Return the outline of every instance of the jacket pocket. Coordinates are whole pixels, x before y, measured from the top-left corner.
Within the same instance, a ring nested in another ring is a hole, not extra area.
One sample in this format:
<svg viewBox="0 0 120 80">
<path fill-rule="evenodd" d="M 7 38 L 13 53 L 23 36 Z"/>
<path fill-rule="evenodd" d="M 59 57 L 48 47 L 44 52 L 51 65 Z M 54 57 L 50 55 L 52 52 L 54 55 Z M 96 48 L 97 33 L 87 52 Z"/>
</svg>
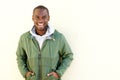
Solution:
<svg viewBox="0 0 120 80">
<path fill-rule="evenodd" d="M 54 76 L 46 76 L 46 78 L 45 76 L 43 80 L 59 80 L 59 78 L 55 78 Z"/>
<path fill-rule="evenodd" d="M 32 75 L 34 76 L 30 75 L 25 79 L 28 80 L 34 80 L 34 77 L 36 76 Z"/>
<path fill-rule="evenodd" d="M 27 76 L 25 80 L 30 80 L 31 76 L 30 74 L 28 77 Z"/>
</svg>

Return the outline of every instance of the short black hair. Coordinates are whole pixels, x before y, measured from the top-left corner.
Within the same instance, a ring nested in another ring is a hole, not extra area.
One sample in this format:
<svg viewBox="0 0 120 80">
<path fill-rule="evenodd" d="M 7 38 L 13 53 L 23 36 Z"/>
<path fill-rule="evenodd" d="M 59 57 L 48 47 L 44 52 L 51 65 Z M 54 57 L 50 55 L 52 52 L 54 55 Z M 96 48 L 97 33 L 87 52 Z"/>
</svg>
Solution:
<svg viewBox="0 0 120 80">
<path fill-rule="evenodd" d="M 40 5 L 36 7 L 33 9 L 33 15 L 36 9 L 43 9 L 47 10 L 49 16 L 49 12 L 48 8 L 42 5 Z"/>
</svg>

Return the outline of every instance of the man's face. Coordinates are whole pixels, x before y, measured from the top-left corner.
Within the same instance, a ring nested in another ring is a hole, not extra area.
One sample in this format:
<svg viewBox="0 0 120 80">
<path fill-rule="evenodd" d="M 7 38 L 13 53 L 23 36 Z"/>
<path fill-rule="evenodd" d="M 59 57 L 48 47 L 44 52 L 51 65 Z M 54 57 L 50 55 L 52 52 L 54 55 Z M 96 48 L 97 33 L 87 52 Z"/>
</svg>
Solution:
<svg viewBox="0 0 120 80">
<path fill-rule="evenodd" d="M 49 18 L 50 18 L 48 13 L 47 10 L 43 9 L 36 9 L 33 14 L 32 19 L 36 28 L 36 30 L 41 31 L 47 30 L 46 29 L 46 28 L 48 24 Z"/>
</svg>

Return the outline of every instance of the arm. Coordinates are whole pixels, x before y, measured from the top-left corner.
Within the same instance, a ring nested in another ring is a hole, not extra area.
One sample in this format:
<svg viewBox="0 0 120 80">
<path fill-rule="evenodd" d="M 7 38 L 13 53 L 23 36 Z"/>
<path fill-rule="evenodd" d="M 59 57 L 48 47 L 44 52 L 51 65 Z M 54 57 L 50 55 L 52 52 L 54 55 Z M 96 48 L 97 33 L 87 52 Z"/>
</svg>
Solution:
<svg viewBox="0 0 120 80">
<path fill-rule="evenodd" d="M 61 45 L 60 56 L 61 54 L 62 61 L 60 65 L 60 67 L 59 65 L 56 71 L 60 77 L 63 75 L 66 70 L 70 65 L 73 59 L 73 54 L 71 50 L 69 45 L 64 36 L 62 36 Z"/>
<path fill-rule="evenodd" d="M 22 38 L 20 38 L 18 46 L 16 53 L 17 57 L 17 62 L 19 70 L 23 77 L 27 77 L 25 76 L 26 74 L 29 70 L 28 70 L 26 62 L 27 58 L 25 51 L 22 44 Z"/>
</svg>

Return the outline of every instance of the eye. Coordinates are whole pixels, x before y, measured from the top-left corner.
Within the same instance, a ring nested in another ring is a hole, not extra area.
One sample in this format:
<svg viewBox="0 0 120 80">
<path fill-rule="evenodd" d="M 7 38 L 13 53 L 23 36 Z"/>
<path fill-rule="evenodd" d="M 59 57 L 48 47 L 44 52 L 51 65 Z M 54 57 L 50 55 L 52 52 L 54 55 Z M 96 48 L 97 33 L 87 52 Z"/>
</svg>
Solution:
<svg viewBox="0 0 120 80">
<path fill-rule="evenodd" d="M 34 17 L 37 19 L 39 19 L 39 17 L 37 16 Z"/>
<path fill-rule="evenodd" d="M 44 16 L 41 18 L 45 19 L 48 17 Z"/>
</svg>

